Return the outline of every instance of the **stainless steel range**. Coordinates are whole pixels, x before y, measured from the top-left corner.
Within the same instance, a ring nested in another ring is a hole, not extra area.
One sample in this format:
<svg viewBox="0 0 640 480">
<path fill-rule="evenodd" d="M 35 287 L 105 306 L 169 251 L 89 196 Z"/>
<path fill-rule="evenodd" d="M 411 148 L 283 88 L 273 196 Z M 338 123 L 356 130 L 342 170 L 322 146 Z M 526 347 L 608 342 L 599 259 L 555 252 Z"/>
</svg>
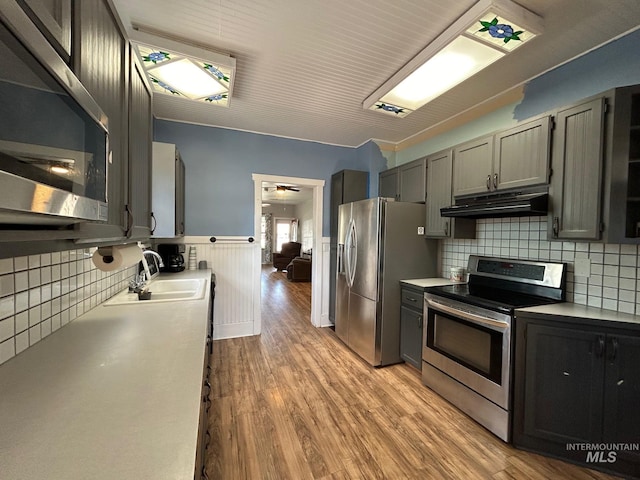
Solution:
<svg viewBox="0 0 640 480">
<path fill-rule="evenodd" d="M 514 309 L 565 301 L 566 264 L 471 256 L 468 263 L 469 283 L 427 288 L 424 298 L 425 323 L 422 355 L 423 361 L 422 382 L 451 402 L 503 440 L 510 441 L 511 431 L 511 384 L 513 351 L 512 328 Z"/>
</svg>

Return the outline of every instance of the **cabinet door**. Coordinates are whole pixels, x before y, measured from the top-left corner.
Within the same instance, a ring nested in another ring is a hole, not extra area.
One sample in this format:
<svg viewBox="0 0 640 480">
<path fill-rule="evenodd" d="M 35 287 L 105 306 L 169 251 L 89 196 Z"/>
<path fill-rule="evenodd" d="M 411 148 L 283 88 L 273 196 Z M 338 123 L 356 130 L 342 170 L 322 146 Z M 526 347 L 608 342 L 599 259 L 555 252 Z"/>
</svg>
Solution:
<svg viewBox="0 0 640 480">
<path fill-rule="evenodd" d="M 83 0 L 75 3 L 74 40 L 74 59 L 75 71 L 82 83 L 108 117 L 109 131 L 110 161 L 108 165 L 108 222 L 104 224 L 81 223 L 78 227 L 81 236 L 105 240 L 124 239 L 127 222 L 125 209 L 127 192 L 127 105 L 128 81 L 129 75 L 128 44 L 106 0 Z"/>
<path fill-rule="evenodd" d="M 479 193 L 487 193 L 491 190 L 492 180 L 493 142 L 493 136 L 472 141 L 459 146 L 454 149 L 453 188 L 454 196 L 458 196 Z"/>
<path fill-rule="evenodd" d="M 604 97 L 560 111 L 556 118 L 556 128 L 553 139 L 553 168 L 550 191 L 552 212 L 549 216 L 551 224 L 549 230 L 551 237 L 559 239 L 599 239 L 601 230 L 601 203 L 603 159 Z"/>
<path fill-rule="evenodd" d="M 71 54 L 72 38 L 72 0 L 23 0 L 26 6 L 25 10 L 38 26 L 41 31 L 66 62 L 69 62 Z"/>
<path fill-rule="evenodd" d="M 605 382 L 604 397 L 605 401 L 604 434 L 603 441 L 610 442 L 639 443 L 640 438 L 640 408 L 638 408 L 640 399 L 640 342 L 640 336 L 607 334 Z M 636 451 L 636 455 L 640 461 L 640 454 Z"/>
<path fill-rule="evenodd" d="M 539 324 L 528 324 L 526 332 L 526 345 L 524 381 L 524 434 L 562 444 L 578 442 L 594 442 L 600 440 L 602 433 L 602 401 L 604 369 L 603 359 L 605 336 L 596 332 L 584 331 L 574 328 L 553 327 Z"/>
<path fill-rule="evenodd" d="M 399 199 L 404 202 L 424 203 L 426 196 L 426 188 L 427 170 L 426 159 L 419 159 L 398 167 L 400 188 Z"/>
<path fill-rule="evenodd" d="M 426 208 L 426 236 L 435 237 L 447 237 L 451 235 L 450 223 L 450 219 L 440 215 L 440 209 L 452 205 L 452 177 L 453 159 L 451 150 L 448 150 L 431 156 L 427 158 L 428 166 Z"/>
<path fill-rule="evenodd" d="M 398 186 L 399 182 L 398 169 L 396 168 L 388 170 L 379 173 L 379 196 L 381 197 L 392 198 L 398 200 L 399 198 L 399 193 Z"/>
<path fill-rule="evenodd" d="M 152 167 L 151 163 L 152 125 L 152 97 L 151 92 L 146 82 L 144 73 L 136 61 L 132 61 L 129 98 L 129 132 L 128 185 L 129 189 L 127 209 L 130 213 L 128 233 L 129 238 L 141 240 L 149 238 L 151 232 L 151 177 Z"/>
<path fill-rule="evenodd" d="M 408 363 L 421 370 L 422 338 L 422 328 L 423 318 L 422 313 L 406 307 L 402 305 L 400 317 L 400 353 L 402 358 Z M 421 297 L 417 293 L 416 297 Z"/>
<path fill-rule="evenodd" d="M 495 147 L 494 170 L 492 181 L 494 188 L 499 189 L 512 188 L 544 184 L 548 182 L 550 150 L 550 117 L 548 116 L 520 125 L 514 128 L 500 133 L 495 136 Z"/>
<path fill-rule="evenodd" d="M 175 177 L 176 181 L 175 190 L 175 232 L 176 236 L 183 236 L 185 233 L 185 165 L 178 152 L 176 149 L 176 168 Z"/>
</svg>

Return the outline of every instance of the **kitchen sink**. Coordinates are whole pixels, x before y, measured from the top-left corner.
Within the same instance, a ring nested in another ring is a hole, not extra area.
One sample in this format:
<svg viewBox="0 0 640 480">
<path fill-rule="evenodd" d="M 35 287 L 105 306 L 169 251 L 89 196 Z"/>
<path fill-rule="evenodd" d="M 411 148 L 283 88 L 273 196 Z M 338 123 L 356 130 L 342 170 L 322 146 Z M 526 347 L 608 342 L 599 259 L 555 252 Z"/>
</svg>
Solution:
<svg viewBox="0 0 640 480">
<path fill-rule="evenodd" d="M 147 289 L 152 294 L 149 300 L 140 300 L 137 293 L 129 293 L 128 290 L 121 292 L 105 302 L 104 305 L 108 306 L 128 304 L 144 304 L 182 300 L 195 300 L 204 298 L 206 283 L 206 279 L 156 279 L 149 283 Z"/>
</svg>

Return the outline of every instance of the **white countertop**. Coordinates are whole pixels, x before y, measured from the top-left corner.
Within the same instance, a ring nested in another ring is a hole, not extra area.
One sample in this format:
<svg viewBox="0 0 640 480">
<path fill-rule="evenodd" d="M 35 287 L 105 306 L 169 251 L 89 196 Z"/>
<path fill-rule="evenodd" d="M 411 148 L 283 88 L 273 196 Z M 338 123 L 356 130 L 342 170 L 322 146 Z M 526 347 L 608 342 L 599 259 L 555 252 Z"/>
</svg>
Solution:
<svg viewBox="0 0 640 480">
<path fill-rule="evenodd" d="M 208 316 L 208 292 L 202 300 L 122 306 L 98 306 L 4 364 L 0 368 L 0 478 L 9 480 L 36 479 L 60 480 L 193 479 Z M 172 278 L 210 278 L 210 269 L 168 274 Z"/>
<path fill-rule="evenodd" d="M 424 289 L 425 288 L 438 286 L 449 285 L 460 283 L 465 283 L 463 282 L 458 282 L 445 278 L 423 278 L 419 279 L 412 279 L 400 280 L 400 282 L 420 288 Z"/>
<path fill-rule="evenodd" d="M 620 312 L 593 307 L 572 303 L 558 303 L 554 304 L 516 309 L 516 318 L 519 314 L 526 313 L 532 313 L 537 315 L 556 316 L 560 316 L 583 319 L 587 319 L 605 321 L 610 321 L 634 324 L 640 324 L 640 316 L 633 315 Z"/>
</svg>

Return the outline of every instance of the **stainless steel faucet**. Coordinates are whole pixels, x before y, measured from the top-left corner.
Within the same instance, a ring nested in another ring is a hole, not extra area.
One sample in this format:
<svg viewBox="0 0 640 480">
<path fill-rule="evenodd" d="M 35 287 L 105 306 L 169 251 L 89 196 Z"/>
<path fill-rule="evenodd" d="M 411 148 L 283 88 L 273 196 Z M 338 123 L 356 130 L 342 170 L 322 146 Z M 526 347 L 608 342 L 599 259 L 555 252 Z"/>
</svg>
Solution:
<svg viewBox="0 0 640 480">
<path fill-rule="evenodd" d="M 158 266 L 163 269 L 164 265 L 163 260 L 161 256 L 155 251 L 150 249 L 147 249 L 143 251 L 143 255 L 150 255 L 157 258 L 158 260 Z"/>
</svg>

